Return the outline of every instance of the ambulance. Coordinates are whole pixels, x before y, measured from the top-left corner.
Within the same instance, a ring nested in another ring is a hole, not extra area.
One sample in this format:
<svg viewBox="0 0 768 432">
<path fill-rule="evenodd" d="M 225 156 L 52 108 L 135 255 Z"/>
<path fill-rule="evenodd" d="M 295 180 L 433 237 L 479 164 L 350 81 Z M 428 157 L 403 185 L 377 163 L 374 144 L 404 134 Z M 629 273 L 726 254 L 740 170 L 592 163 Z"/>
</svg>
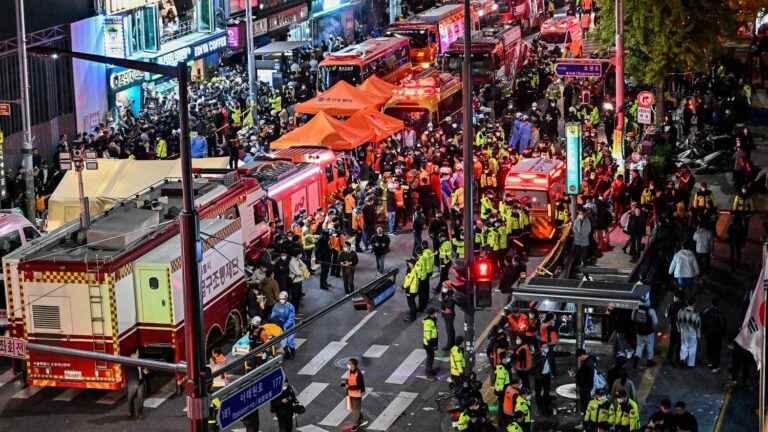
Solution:
<svg viewBox="0 0 768 432">
<path fill-rule="evenodd" d="M 539 36 L 539 41 L 545 45 L 548 49 L 559 47 L 562 54 L 561 57 L 578 57 L 582 56 L 583 44 L 582 28 L 578 18 L 574 16 L 556 15 L 556 16 L 544 22 L 541 26 L 541 30 Z"/>
<path fill-rule="evenodd" d="M 559 160 L 546 158 L 527 158 L 519 161 L 516 165 L 512 166 L 506 177 L 504 185 L 504 192 L 506 196 L 510 196 L 526 204 L 530 209 L 532 231 L 532 238 L 551 240 L 556 233 L 555 214 L 557 201 L 565 195 L 565 163 Z"/>
</svg>

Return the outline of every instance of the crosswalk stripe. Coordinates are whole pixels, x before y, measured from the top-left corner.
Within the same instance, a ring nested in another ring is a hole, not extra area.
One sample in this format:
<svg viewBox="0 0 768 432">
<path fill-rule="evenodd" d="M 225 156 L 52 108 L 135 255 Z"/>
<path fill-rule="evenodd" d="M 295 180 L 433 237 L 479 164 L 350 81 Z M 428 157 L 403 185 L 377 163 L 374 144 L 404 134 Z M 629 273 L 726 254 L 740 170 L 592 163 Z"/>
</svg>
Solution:
<svg viewBox="0 0 768 432">
<path fill-rule="evenodd" d="M 380 358 L 389 347 L 388 345 L 375 345 L 375 344 L 370 346 L 368 350 L 364 354 L 363 352 L 363 357 L 370 358 Z"/>
<path fill-rule="evenodd" d="M 55 401 L 70 402 L 81 393 L 82 393 L 83 389 L 77 388 L 69 388 L 57 396 L 53 400 Z"/>
<path fill-rule="evenodd" d="M 15 380 L 15 375 L 13 371 L 12 370 L 8 370 L 1 374 L 0 375 L 0 387 L 1 387 Z"/>
<path fill-rule="evenodd" d="M 318 423 L 319 425 L 326 426 L 337 427 L 348 417 L 350 413 L 347 408 L 346 397 L 344 397 L 337 405 L 323 420 Z M 373 390 L 373 388 L 366 388 L 366 392 L 363 396 L 364 400 Z"/>
<path fill-rule="evenodd" d="M 297 428 L 297 432 L 327 432 L 326 430 L 311 424 L 301 427 Z"/>
<path fill-rule="evenodd" d="M 371 319 L 376 315 L 377 311 L 374 311 L 369 313 L 361 320 L 341 338 L 340 342 L 346 342 L 361 328 Z"/>
<path fill-rule="evenodd" d="M 169 398 L 176 392 L 176 384 L 174 380 L 171 380 L 161 387 L 159 391 L 154 395 L 149 397 L 144 400 L 143 406 L 147 408 L 156 408 L 158 407 Z"/>
<path fill-rule="evenodd" d="M 16 393 L 11 397 L 14 399 L 29 399 L 44 388 L 41 386 L 27 386 Z"/>
<path fill-rule="evenodd" d="M 113 391 L 109 392 L 103 397 L 96 401 L 97 404 L 110 405 L 114 404 L 126 396 L 127 393 L 124 389 L 119 391 Z"/>
<path fill-rule="evenodd" d="M 391 402 L 389 404 L 384 410 L 367 428 L 370 430 L 387 431 L 392 425 L 402 414 L 413 401 L 417 398 L 418 394 L 409 392 L 399 392 L 398 396 Z"/>
<path fill-rule="evenodd" d="M 346 343 L 342 342 L 332 341 L 327 345 L 306 364 L 298 373 L 300 375 L 315 375 L 319 371 L 345 347 Z"/>
<path fill-rule="evenodd" d="M 417 349 L 412 351 L 409 355 L 387 379 L 385 382 L 391 384 L 404 384 L 410 376 L 420 365 L 426 359 L 426 353 L 424 349 Z"/>
<path fill-rule="evenodd" d="M 299 403 L 305 406 L 305 407 L 311 403 L 329 384 L 325 383 L 311 382 L 297 397 Z"/>
<path fill-rule="evenodd" d="M 306 342 L 306 338 L 295 338 L 296 348 L 297 349 L 301 347 L 301 345 L 302 345 Z"/>
</svg>

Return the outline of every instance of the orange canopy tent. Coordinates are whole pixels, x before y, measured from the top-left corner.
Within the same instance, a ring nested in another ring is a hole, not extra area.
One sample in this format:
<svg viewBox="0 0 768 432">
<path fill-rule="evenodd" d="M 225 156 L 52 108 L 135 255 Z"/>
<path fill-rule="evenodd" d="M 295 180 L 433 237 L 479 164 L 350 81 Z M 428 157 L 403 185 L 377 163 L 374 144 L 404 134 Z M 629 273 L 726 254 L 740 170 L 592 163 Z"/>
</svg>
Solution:
<svg viewBox="0 0 768 432">
<path fill-rule="evenodd" d="M 323 111 L 332 116 L 349 116 L 362 109 L 368 107 L 380 107 L 386 101 L 380 96 L 372 95 L 344 81 L 340 81 L 326 91 L 319 94 L 316 97 L 305 102 L 296 104 L 295 109 L 296 113 L 309 114 L 316 114 L 321 111 Z"/>
<path fill-rule="evenodd" d="M 373 133 L 373 140 L 377 142 L 381 141 L 402 130 L 405 126 L 403 121 L 385 114 L 372 108 L 366 108 L 352 115 L 344 124 L 359 129 L 372 129 Z"/>
<path fill-rule="evenodd" d="M 394 90 L 399 87 L 382 79 L 375 75 L 372 75 L 361 84 L 359 88 L 371 94 L 384 99 L 385 102 L 392 97 Z"/>
<path fill-rule="evenodd" d="M 358 129 L 344 123 L 321 111 L 305 124 L 285 134 L 270 145 L 270 149 L 283 149 L 292 147 L 316 145 L 326 147 L 338 151 L 352 150 L 373 138 L 373 132 L 370 128 Z"/>
</svg>

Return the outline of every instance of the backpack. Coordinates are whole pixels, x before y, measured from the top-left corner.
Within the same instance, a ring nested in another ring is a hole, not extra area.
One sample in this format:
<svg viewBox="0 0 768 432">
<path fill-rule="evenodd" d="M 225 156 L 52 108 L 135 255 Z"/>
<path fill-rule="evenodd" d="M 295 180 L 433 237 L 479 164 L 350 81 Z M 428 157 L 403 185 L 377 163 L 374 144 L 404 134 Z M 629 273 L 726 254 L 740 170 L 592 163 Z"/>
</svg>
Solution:
<svg viewBox="0 0 768 432">
<path fill-rule="evenodd" d="M 600 389 L 607 389 L 607 380 L 604 374 L 598 371 L 596 365 L 594 369 L 593 382 L 593 387 L 591 391 L 592 396 Z"/>
<path fill-rule="evenodd" d="M 648 306 L 640 306 L 634 311 L 633 316 L 633 321 L 636 325 L 638 333 L 642 335 L 647 335 L 653 332 L 653 326 L 652 317 L 649 310 Z"/>
</svg>

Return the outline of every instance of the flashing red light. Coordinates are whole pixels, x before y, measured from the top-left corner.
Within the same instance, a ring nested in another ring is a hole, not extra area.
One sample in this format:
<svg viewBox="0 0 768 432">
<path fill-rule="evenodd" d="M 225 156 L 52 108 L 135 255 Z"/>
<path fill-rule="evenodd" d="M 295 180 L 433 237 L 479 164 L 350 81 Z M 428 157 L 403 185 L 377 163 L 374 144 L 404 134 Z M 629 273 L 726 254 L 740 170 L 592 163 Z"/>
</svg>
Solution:
<svg viewBox="0 0 768 432">
<path fill-rule="evenodd" d="M 489 259 L 485 258 L 480 258 L 474 263 L 475 277 L 475 281 L 480 282 L 489 282 L 493 280 L 493 263 Z"/>
</svg>

